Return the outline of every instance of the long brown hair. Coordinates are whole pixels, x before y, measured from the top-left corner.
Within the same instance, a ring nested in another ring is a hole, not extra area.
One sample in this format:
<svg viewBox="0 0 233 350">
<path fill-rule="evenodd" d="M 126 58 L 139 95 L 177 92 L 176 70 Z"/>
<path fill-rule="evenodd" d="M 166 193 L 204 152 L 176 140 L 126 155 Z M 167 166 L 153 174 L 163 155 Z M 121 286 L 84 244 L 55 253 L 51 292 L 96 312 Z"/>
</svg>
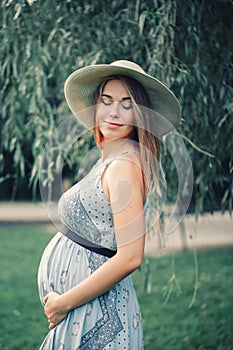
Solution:
<svg viewBox="0 0 233 350">
<path fill-rule="evenodd" d="M 150 122 L 153 115 L 150 115 L 150 101 L 148 95 L 142 85 L 134 79 L 127 76 L 118 75 L 120 76 L 112 76 L 107 78 L 100 83 L 95 93 L 93 103 L 96 106 L 105 86 L 108 81 L 117 79 L 121 81 L 126 89 L 133 103 L 135 114 L 135 127 L 132 135 L 131 136 L 133 140 L 139 143 L 140 157 L 143 170 L 143 176 L 145 191 L 158 189 L 158 180 L 157 178 L 158 164 L 160 156 L 160 144 L 157 137 L 147 130 L 151 130 Z M 97 125 L 93 130 L 96 144 L 100 145 L 103 140 L 103 136 Z"/>
</svg>

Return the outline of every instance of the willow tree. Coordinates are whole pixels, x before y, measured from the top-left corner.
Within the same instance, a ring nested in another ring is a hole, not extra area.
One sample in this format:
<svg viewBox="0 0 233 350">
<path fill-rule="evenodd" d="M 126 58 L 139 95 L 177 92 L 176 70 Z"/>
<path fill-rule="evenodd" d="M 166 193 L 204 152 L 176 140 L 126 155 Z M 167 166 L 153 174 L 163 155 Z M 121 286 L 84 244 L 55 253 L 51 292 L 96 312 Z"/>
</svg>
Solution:
<svg viewBox="0 0 233 350">
<path fill-rule="evenodd" d="M 98 1 L 83 0 L 77 1 L 64 0 L 59 2 L 55 0 L 36 1 L 30 0 L 1 0 L 0 26 L 1 45 L 0 49 L 1 71 L 0 91 L 1 111 L 1 144 L 0 148 L 1 174 L 1 198 L 12 197 L 21 198 L 28 188 L 36 190 L 38 186 L 38 172 L 41 155 L 45 145 L 59 124 L 70 114 L 64 101 L 63 86 L 65 79 L 73 70 L 89 64 L 110 62 L 120 58 L 124 58 L 137 62 L 150 74 L 164 81 L 177 95 L 183 107 L 182 123 L 177 131 L 184 138 L 192 158 L 195 178 L 192 206 L 199 212 L 209 209 L 232 209 L 232 146 L 231 142 L 233 121 L 230 115 L 232 108 L 232 39 L 232 1 L 177 0 L 143 1 L 102 0 Z M 70 152 L 67 164 L 71 171 L 75 174 L 82 156 L 93 144 L 92 135 L 86 135 L 84 140 L 78 141 L 75 148 Z M 169 186 L 175 190 L 176 184 L 174 180 L 176 170 L 171 162 L 165 164 L 169 174 Z M 53 154 L 59 155 L 63 149 L 54 149 Z M 54 174 L 48 171 L 48 181 L 53 179 Z"/>
</svg>

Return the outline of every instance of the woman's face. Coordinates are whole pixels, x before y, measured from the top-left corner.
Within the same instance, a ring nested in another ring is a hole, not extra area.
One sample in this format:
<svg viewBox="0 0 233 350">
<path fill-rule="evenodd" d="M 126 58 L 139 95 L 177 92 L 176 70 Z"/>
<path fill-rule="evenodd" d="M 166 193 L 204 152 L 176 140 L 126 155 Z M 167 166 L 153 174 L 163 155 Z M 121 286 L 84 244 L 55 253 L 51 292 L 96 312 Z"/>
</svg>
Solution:
<svg viewBox="0 0 233 350">
<path fill-rule="evenodd" d="M 105 84 L 102 94 L 97 102 L 96 113 L 96 124 L 103 136 L 105 141 L 109 140 L 115 140 L 129 137 L 132 133 L 134 129 L 133 120 L 134 122 L 134 113 L 132 101 L 128 93 L 121 80 L 116 79 L 110 80 Z"/>
</svg>

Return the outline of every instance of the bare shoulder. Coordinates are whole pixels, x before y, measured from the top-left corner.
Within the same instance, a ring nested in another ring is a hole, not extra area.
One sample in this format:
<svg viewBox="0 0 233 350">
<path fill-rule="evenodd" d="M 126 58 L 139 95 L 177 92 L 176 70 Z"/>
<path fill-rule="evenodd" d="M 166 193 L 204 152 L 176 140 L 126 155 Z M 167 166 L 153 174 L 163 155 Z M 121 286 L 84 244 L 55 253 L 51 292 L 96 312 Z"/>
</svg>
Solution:
<svg viewBox="0 0 233 350">
<path fill-rule="evenodd" d="M 141 165 L 140 161 L 139 156 L 133 153 L 128 154 L 124 155 L 115 159 L 110 164 L 106 170 L 104 181 L 110 191 L 117 187 L 120 184 L 124 182 L 130 183 L 134 190 L 144 193 L 144 185 Z"/>
<path fill-rule="evenodd" d="M 137 176 L 138 181 L 139 180 L 142 174 L 142 172 L 140 160 L 139 156 L 133 153 L 129 153 L 121 156 L 115 159 L 110 164 L 108 168 L 108 173 L 110 177 L 121 180 L 122 178 L 135 177 L 136 174 Z"/>
</svg>

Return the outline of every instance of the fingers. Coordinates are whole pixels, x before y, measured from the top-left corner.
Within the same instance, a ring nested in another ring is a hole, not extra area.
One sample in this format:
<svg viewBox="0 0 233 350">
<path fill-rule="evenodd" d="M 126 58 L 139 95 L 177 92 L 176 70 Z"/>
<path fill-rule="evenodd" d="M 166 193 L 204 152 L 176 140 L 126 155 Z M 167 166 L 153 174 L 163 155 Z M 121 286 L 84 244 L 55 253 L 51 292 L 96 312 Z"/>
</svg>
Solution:
<svg viewBox="0 0 233 350">
<path fill-rule="evenodd" d="M 54 328 L 56 325 L 55 321 L 54 323 L 50 318 L 48 318 L 49 328 L 50 330 Z"/>
<path fill-rule="evenodd" d="M 54 327 L 55 329 L 56 324 L 54 323 L 50 323 L 49 328 L 51 331 Z"/>
<path fill-rule="evenodd" d="M 44 300 L 46 303 L 49 297 L 48 293 L 44 298 Z"/>
<path fill-rule="evenodd" d="M 55 328 L 56 324 L 57 323 L 49 322 L 49 328 L 50 330 L 54 328 Z"/>
<path fill-rule="evenodd" d="M 44 308 L 44 313 L 48 320 L 49 325 L 49 329 L 51 329 L 55 328 L 58 323 L 59 323 L 66 317 L 67 313 L 68 312 L 63 312 L 60 307 L 58 302 L 59 294 L 54 292 L 49 292 L 44 298 L 45 303 Z"/>
<path fill-rule="evenodd" d="M 51 331 L 54 327 L 55 329 L 56 323 L 54 322 L 52 322 L 52 320 L 49 314 L 46 313 L 46 304 L 44 307 L 44 313 L 47 318 L 48 318 L 49 328 Z M 51 295 L 51 292 L 47 294 L 44 298 L 45 303 L 47 303 L 48 300 Z"/>
<path fill-rule="evenodd" d="M 52 291 L 50 292 L 44 297 L 44 301 L 47 302 L 50 297 L 55 297 L 56 295 L 60 295 L 59 294 Z"/>
</svg>

